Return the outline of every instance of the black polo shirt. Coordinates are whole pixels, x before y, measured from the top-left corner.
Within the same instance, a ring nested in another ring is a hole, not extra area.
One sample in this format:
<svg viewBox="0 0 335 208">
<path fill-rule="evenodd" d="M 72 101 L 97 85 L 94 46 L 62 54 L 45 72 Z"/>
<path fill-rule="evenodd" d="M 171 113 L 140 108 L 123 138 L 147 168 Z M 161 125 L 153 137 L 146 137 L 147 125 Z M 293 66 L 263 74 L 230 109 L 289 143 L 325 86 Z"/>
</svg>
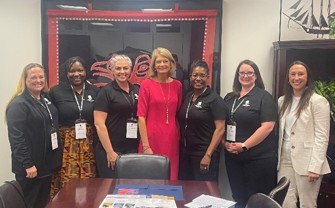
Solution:
<svg viewBox="0 0 335 208">
<path fill-rule="evenodd" d="M 132 117 L 137 118 L 137 107 L 139 90 L 139 86 L 129 83 L 129 93 L 122 90 L 118 85 L 116 81 L 113 81 L 102 88 L 99 93 L 96 99 L 94 110 L 98 111 L 107 112 L 106 125 L 108 132 L 114 150 L 122 152 L 125 151 L 131 146 L 132 148 L 138 144 L 138 139 L 126 139 L 126 124 L 128 120 Z"/>
<path fill-rule="evenodd" d="M 271 94 L 264 90 L 257 87 L 254 87 L 248 94 L 243 97 L 239 99 L 234 97 L 228 98 L 227 95 L 224 99 L 226 104 L 228 108 L 227 122 L 231 117 L 233 104 L 236 99 L 234 109 L 237 109 L 233 114 L 233 119 L 236 123 L 236 142 L 244 142 L 260 127 L 262 122 L 277 121 L 277 110 L 275 102 Z M 231 154 L 226 151 L 226 156 L 234 158 L 241 158 L 249 159 L 264 158 L 276 155 L 277 151 L 277 141 L 273 130 L 261 143 L 250 149 L 237 155 L 235 154 Z"/>
<path fill-rule="evenodd" d="M 74 126 L 76 120 L 80 118 L 79 110 L 78 106 L 74 97 L 73 91 L 69 83 L 62 83 L 50 89 L 49 93 L 51 101 L 57 108 L 59 113 L 59 124 L 69 126 Z M 85 86 L 84 96 L 83 106 L 82 113 L 82 118 L 86 120 L 89 124 L 94 124 L 93 113 L 95 99 L 98 93 L 99 88 L 93 85 L 86 83 Z M 81 104 L 82 95 L 75 92 L 79 105 Z"/>
<path fill-rule="evenodd" d="M 181 144 L 184 149 L 185 153 L 191 155 L 204 155 L 212 139 L 212 136 L 216 128 L 214 121 L 217 120 L 226 120 L 227 109 L 224 104 L 223 99 L 209 88 L 207 88 L 205 92 L 193 103 L 189 104 L 192 97 L 193 92 L 189 92 L 184 98 L 178 116 L 180 126 L 181 134 Z M 189 105 L 188 115 L 186 120 L 187 109 Z M 185 127 L 187 123 L 187 129 Z"/>
</svg>

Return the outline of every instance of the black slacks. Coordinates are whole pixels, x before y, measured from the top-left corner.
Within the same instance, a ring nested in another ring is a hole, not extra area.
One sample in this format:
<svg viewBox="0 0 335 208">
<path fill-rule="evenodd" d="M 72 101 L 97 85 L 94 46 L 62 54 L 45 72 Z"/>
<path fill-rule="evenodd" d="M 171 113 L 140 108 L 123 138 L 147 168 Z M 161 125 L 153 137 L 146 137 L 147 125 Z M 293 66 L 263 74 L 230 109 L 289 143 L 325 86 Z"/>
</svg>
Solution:
<svg viewBox="0 0 335 208">
<path fill-rule="evenodd" d="M 234 200 L 238 203 L 235 206 L 236 208 L 245 207 L 249 198 L 252 194 L 259 193 L 269 194 L 270 191 L 276 186 L 277 182 L 277 157 L 273 157 L 261 159 L 249 160 L 244 160 L 232 159 L 226 156 L 226 164 L 227 172 L 233 196 Z"/>
<path fill-rule="evenodd" d="M 204 180 L 211 181 L 218 181 L 219 163 L 220 153 L 216 151 L 212 154 L 211 158 L 211 162 L 209 168 L 209 170 L 205 172 L 201 171 L 200 170 L 200 161 L 202 160 L 203 156 L 203 155 L 198 156 L 196 155 L 190 155 L 181 153 L 180 155 L 179 172 L 179 179 L 182 180 L 193 180 L 206 181 Z"/>
<path fill-rule="evenodd" d="M 47 204 L 49 200 L 50 189 L 51 185 L 51 176 L 52 175 L 41 178 L 37 178 L 29 179 L 24 176 L 19 175 L 15 175 L 16 180 L 19 182 L 23 191 L 26 203 L 28 208 L 44 208 Z"/>
</svg>

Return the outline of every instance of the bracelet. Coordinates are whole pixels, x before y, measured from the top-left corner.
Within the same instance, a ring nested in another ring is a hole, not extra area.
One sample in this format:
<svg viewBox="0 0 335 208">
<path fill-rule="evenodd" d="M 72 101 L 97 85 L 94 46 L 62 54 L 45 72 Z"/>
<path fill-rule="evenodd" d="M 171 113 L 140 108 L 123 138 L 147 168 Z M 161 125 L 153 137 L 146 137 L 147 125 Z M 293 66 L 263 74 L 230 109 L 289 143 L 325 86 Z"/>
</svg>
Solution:
<svg viewBox="0 0 335 208">
<path fill-rule="evenodd" d="M 151 148 L 149 146 L 145 148 L 143 148 L 143 152 L 144 152 L 149 149 Z"/>
</svg>

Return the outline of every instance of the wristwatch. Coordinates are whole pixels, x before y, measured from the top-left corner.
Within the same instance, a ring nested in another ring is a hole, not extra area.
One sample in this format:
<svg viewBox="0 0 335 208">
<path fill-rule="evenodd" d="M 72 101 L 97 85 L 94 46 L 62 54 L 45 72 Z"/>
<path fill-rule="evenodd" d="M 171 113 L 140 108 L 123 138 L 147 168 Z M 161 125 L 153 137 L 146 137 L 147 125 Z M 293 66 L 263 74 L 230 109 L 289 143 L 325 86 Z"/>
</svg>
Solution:
<svg viewBox="0 0 335 208">
<path fill-rule="evenodd" d="M 242 143 L 242 147 L 243 151 L 247 151 L 248 149 L 245 144 L 246 143 Z"/>
</svg>

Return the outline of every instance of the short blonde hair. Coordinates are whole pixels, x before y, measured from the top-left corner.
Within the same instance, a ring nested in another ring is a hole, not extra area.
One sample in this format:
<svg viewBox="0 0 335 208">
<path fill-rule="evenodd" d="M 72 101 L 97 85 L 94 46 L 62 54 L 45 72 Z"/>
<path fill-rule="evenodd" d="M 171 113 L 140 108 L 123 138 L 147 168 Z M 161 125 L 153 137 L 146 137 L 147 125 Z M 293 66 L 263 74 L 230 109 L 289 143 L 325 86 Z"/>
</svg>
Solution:
<svg viewBox="0 0 335 208">
<path fill-rule="evenodd" d="M 155 77 L 157 76 L 157 72 L 154 67 L 155 65 L 156 60 L 158 56 L 159 55 L 164 57 L 168 59 L 171 63 L 171 68 L 169 74 L 171 76 L 175 73 L 176 69 L 176 64 L 174 59 L 171 53 L 168 49 L 159 47 L 155 49 L 154 49 L 152 53 L 150 66 L 149 73 L 149 77 Z"/>
<path fill-rule="evenodd" d="M 15 91 L 9 101 L 8 104 L 16 97 L 22 94 L 26 89 L 26 81 L 28 73 L 28 71 L 34 68 L 38 68 L 42 69 L 43 72 L 45 77 L 45 85 L 43 89 L 41 90 L 46 93 L 48 92 L 47 76 L 46 78 L 46 76 L 44 67 L 42 65 L 35 63 L 31 63 L 27 65 L 26 65 L 23 70 L 21 74 L 20 79 L 18 83 Z"/>
<path fill-rule="evenodd" d="M 108 67 L 112 70 L 115 67 L 116 63 L 117 62 L 121 60 L 123 60 L 127 61 L 131 69 L 132 67 L 132 62 L 130 58 L 126 55 L 122 54 L 117 54 L 113 56 L 112 56 L 109 61 L 110 61 L 110 66 Z"/>
</svg>

